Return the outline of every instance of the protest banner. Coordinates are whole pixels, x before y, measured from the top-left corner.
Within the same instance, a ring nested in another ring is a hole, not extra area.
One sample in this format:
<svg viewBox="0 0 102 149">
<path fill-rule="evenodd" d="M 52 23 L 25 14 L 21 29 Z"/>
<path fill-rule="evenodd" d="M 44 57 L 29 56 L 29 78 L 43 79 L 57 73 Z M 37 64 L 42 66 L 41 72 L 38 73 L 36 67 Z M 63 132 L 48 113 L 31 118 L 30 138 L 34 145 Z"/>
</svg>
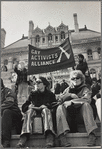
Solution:
<svg viewBox="0 0 102 149">
<path fill-rule="evenodd" d="M 73 53 L 72 48 L 68 37 L 62 44 L 56 47 L 52 48 L 42 49 L 35 47 L 31 45 L 27 45 L 29 46 L 28 63 L 28 75 L 44 73 L 51 72 L 58 70 L 59 70 L 75 66 L 75 62 Z"/>
</svg>

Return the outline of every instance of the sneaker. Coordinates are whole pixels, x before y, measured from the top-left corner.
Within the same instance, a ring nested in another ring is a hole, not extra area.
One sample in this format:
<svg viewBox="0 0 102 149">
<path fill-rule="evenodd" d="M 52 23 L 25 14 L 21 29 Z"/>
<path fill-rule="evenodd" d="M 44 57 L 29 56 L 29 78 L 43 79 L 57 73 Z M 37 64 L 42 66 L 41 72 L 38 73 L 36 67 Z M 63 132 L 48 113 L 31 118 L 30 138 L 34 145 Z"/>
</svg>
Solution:
<svg viewBox="0 0 102 149">
<path fill-rule="evenodd" d="M 4 141 L 2 145 L 3 145 L 4 148 L 9 148 L 10 146 L 10 142 L 8 141 Z"/>
<path fill-rule="evenodd" d="M 88 146 L 95 146 L 96 144 L 96 139 L 97 139 L 94 133 L 91 132 L 89 135 L 89 139 L 87 145 Z"/>
</svg>

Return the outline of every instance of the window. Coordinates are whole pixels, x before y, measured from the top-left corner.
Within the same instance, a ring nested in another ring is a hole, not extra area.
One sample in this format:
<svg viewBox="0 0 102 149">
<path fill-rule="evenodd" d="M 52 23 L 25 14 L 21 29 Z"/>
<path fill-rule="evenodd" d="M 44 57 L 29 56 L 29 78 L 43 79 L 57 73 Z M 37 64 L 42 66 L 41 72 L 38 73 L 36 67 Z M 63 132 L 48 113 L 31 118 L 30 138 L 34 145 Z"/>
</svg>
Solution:
<svg viewBox="0 0 102 149">
<path fill-rule="evenodd" d="M 101 48 L 98 48 L 97 50 L 99 57 L 100 59 L 101 57 Z"/>
<path fill-rule="evenodd" d="M 16 60 L 17 62 L 17 58 L 13 58 L 13 65 Z"/>
<path fill-rule="evenodd" d="M 52 34 L 50 32 L 48 35 L 48 41 L 52 41 Z"/>
<path fill-rule="evenodd" d="M 39 43 L 40 41 L 40 36 L 38 34 L 36 37 L 36 43 Z"/>
<path fill-rule="evenodd" d="M 88 60 L 93 60 L 92 50 L 90 49 L 87 50 Z"/>
<path fill-rule="evenodd" d="M 6 58 L 4 61 L 4 65 L 8 65 L 8 60 Z"/>
<path fill-rule="evenodd" d="M 65 39 L 65 32 L 63 30 L 61 33 L 61 39 Z"/>
<path fill-rule="evenodd" d="M 42 38 L 42 43 L 45 43 L 45 38 Z"/>
<path fill-rule="evenodd" d="M 58 36 L 55 36 L 55 41 L 58 41 Z"/>
</svg>

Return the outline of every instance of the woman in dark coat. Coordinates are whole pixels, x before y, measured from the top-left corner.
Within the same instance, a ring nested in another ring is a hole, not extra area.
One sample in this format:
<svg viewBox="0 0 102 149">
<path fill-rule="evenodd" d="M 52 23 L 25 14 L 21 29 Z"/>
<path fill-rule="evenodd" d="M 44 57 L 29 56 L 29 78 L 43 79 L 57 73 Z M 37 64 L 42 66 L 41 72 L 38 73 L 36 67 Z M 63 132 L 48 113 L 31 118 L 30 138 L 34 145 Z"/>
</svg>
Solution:
<svg viewBox="0 0 102 149">
<path fill-rule="evenodd" d="M 46 147 L 52 147 L 54 144 L 54 139 L 55 133 L 53 127 L 53 123 L 51 111 L 51 104 L 56 101 L 55 96 L 51 91 L 46 88 L 49 86 L 49 82 L 43 77 L 39 77 L 36 81 L 37 90 L 31 92 L 29 97 L 27 101 L 23 104 L 22 109 L 22 110 L 25 114 L 25 118 L 24 120 L 21 134 L 20 139 L 17 145 L 17 148 L 23 147 L 25 146 L 25 142 L 29 139 L 29 135 L 33 133 L 32 126 L 33 121 L 35 116 L 40 114 L 42 117 L 43 118 L 44 132 L 46 139 Z"/>
</svg>

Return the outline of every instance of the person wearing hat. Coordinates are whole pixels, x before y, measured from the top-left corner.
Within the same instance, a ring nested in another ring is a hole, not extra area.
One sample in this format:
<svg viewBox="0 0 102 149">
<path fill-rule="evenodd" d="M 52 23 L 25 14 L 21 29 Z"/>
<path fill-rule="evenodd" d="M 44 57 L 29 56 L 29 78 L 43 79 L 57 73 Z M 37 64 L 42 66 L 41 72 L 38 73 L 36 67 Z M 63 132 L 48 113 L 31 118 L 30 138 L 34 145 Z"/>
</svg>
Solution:
<svg viewBox="0 0 102 149">
<path fill-rule="evenodd" d="M 78 54 L 78 60 L 79 60 L 78 64 L 77 64 L 75 69 L 77 70 L 81 70 L 82 72 L 85 76 L 85 82 L 89 88 L 92 84 L 92 80 L 90 76 L 88 65 L 83 55 L 82 54 Z"/>
<path fill-rule="evenodd" d="M 55 95 L 54 93 L 53 93 L 48 89 L 49 83 L 46 78 L 42 77 L 38 77 L 40 78 L 36 79 L 36 85 L 37 89 L 36 90 L 31 92 L 29 96 L 27 101 L 22 105 L 22 112 L 26 113 L 25 114 L 25 118 L 23 124 L 21 133 L 19 142 L 18 142 L 16 146 L 17 148 L 21 148 L 24 147 L 26 142 L 29 138 L 30 134 L 34 133 L 33 132 L 32 127 L 31 123 L 32 124 L 34 119 L 34 115 L 38 115 L 40 114 L 42 116 L 44 129 L 44 133 L 46 140 L 46 147 L 50 147 L 54 146 L 54 138 L 55 134 L 53 126 L 53 121 L 51 111 L 52 107 L 52 103 L 55 102 L 56 102 Z"/>
<path fill-rule="evenodd" d="M 27 73 L 27 69 L 25 68 L 25 64 L 22 60 L 19 64 L 15 61 L 15 65 L 14 70 L 15 71 L 17 75 L 17 79 L 16 83 L 18 90 L 18 102 L 23 102 L 23 99 L 25 101 L 27 99 L 28 95 L 28 88 Z"/>
<path fill-rule="evenodd" d="M 9 147 L 10 147 L 11 133 L 13 125 L 14 126 L 16 127 L 16 131 L 19 133 L 20 133 L 21 127 L 21 123 L 22 115 L 17 103 L 17 97 L 15 93 L 10 89 L 4 86 L 3 80 L 1 78 L 1 142 L 4 148 Z"/>
</svg>

